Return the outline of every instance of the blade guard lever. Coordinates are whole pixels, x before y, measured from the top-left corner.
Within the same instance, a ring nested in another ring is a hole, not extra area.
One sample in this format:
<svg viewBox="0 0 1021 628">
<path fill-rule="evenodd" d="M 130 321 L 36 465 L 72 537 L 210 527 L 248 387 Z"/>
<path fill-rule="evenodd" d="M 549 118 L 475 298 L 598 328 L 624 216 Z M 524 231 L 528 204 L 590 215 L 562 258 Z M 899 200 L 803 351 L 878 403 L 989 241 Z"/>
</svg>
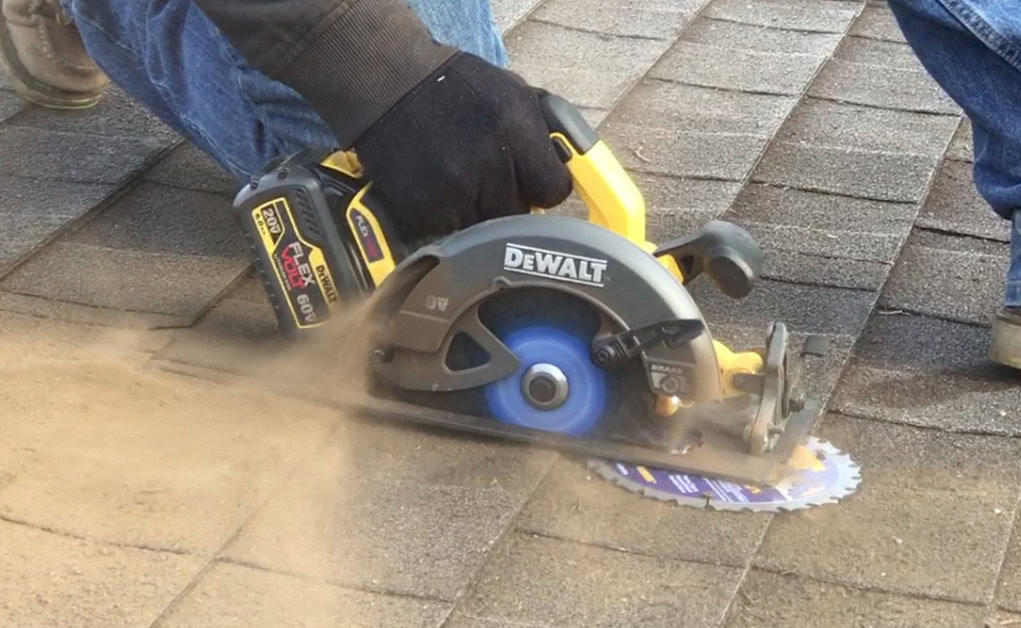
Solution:
<svg viewBox="0 0 1021 628">
<path fill-rule="evenodd" d="M 696 319 L 677 319 L 652 324 L 639 328 L 629 330 L 595 341 L 591 349 L 591 357 L 594 363 L 605 369 L 612 369 L 627 363 L 647 347 L 657 342 L 663 342 L 668 348 L 673 349 L 699 336 L 705 330 L 703 321 Z"/>
<path fill-rule="evenodd" d="M 749 294 L 760 275 L 764 258 L 763 252 L 757 242 L 747 231 L 735 224 L 726 221 L 712 220 L 695 233 L 661 244 L 654 253 L 655 257 L 670 254 L 683 272 L 685 286 L 702 273 L 709 275 L 726 295 L 733 298 L 741 298 Z"/>
</svg>

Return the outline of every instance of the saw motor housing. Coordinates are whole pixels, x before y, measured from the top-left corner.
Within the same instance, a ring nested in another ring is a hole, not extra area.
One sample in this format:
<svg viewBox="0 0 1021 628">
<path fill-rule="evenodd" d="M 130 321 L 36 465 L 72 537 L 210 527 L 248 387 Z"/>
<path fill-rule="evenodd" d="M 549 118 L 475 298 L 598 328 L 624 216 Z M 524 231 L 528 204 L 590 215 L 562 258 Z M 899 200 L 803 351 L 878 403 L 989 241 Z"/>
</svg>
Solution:
<svg viewBox="0 0 1021 628">
<path fill-rule="evenodd" d="M 489 220 L 419 248 L 402 243 L 353 153 L 309 150 L 273 161 L 238 194 L 234 205 L 282 332 L 289 337 L 312 335 L 337 313 L 381 289 L 387 292 L 374 314 L 382 322 L 369 363 L 375 376 L 404 398 L 469 393 L 515 373 L 521 362 L 486 325 L 487 311 L 506 294 L 554 295 L 554 301 L 526 303 L 522 311 L 544 307 L 541 317 L 577 303 L 592 314 L 591 361 L 631 387 L 627 398 L 644 400 L 639 409 L 599 431 L 595 438 L 623 441 L 656 454 L 629 450 L 633 461 L 766 483 L 778 477 L 786 458 L 814 422 L 814 408 L 807 408 L 790 386 L 786 329 L 775 322 L 763 347 L 737 353 L 713 337 L 685 286 L 702 274 L 710 277 L 726 295 L 739 299 L 750 292 L 761 270 L 764 254 L 751 236 L 734 224 L 714 220 L 695 233 L 658 246 L 646 240 L 644 199 L 629 176 L 577 110 L 559 97 L 548 95 L 541 101 L 554 146 L 571 173 L 575 191 L 588 208 L 588 221 L 534 209 L 532 214 Z M 488 359 L 459 365 L 450 363 L 458 339 L 468 338 Z M 649 418 L 660 423 L 659 436 L 649 437 Z"/>
</svg>

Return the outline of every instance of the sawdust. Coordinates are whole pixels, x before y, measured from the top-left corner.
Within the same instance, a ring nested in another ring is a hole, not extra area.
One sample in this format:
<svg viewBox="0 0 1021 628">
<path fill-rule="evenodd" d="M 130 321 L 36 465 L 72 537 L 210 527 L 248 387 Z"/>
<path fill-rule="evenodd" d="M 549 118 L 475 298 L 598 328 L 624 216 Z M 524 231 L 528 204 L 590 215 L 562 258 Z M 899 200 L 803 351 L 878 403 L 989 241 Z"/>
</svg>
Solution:
<svg viewBox="0 0 1021 628">
<path fill-rule="evenodd" d="M 287 486 L 287 477 L 309 464 L 336 432 L 340 416 L 336 409 L 278 394 L 258 381 L 211 382 L 151 367 L 151 358 L 173 337 L 174 331 L 117 330 L 0 313 L 0 507 L 0 525 L 38 529 L 33 561 L 26 561 L 0 538 L 0 589 L 14 594 L 4 596 L 0 617 L 14 625 L 115 625 L 151 622 L 152 616 L 126 618 L 116 596 L 89 600 L 84 590 L 117 590 L 120 578 L 136 578 L 143 567 L 108 571 L 86 568 L 92 552 L 69 558 L 61 548 L 66 538 L 143 556 L 191 556 L 198 567 L 243 540 L 245 527 L 259 521 L 263 506 Z M 331 497 L 329 506 L 318 502 L 323 491 L 288 501 L 286 528 L 273 531 L 283 538 L 311 535 L 292 545 L 300 554 L 288 557 L 289 563 L 313 562 L 315 556 L 334 556 L 333 539 L 346 531 L 322 526 L 338 503 L 351 505 L 342 482 L 313 473 Z M 311 350 L 279 354 L 274 365 L 305 374 L 303 383 L 321 387 L 356 358 L 354 348 L 367 339 L 356 327 Z M 260 585 L 261 608 L 289 609 L 294 602 L 293 587 L 282 574 L 280 587 Z M 188 579 L 155 577 L 156 602 L 138 606 L 137 613 L 148 613 L 171 602 Z M 325 592 L 322 612 L 305 609 L 328 625 L 349 624 L 340 592 L 333 601 Z M 39 595 L 73 602 L 74 616 L 61 616 L 58 608 L 37 617 Z M 55 584 L 49 578 L 54 565 L 77 561 L 71 568 L 87 575 Z M 342 433 L 340 442 L 331 442 L 331 455 L 346 459 L 358 443 L 345 441 Z M 258 625 L 257 618 L 241 614 L 236 625 Z M 330 344 L 348 349 L 330 357 Z M 183 623 L 204 624 L 201 613 Z M 5 555 L 18 563 L 13 568 L 2 559 Z"/>
</svg>

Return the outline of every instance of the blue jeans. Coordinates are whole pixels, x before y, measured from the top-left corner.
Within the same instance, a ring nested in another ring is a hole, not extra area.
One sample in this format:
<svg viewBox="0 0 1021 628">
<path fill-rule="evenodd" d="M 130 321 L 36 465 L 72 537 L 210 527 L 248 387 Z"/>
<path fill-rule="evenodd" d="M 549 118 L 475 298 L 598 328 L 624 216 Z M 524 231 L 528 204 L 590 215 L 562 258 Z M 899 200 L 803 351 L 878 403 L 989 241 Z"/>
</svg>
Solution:
<svg viewBox="0 0 1021 628">
<path fill-rule="evenodd" d="M 896 17 L 906 39 L 928 72 L 968 115 L 973 125 L 975 162 L 973 172 L 976 188 L 997 214 L 1012 221 L 1010 261 L 1003 300 L 1006 306 L 1021 306 L 1021 213 L 1014 210 L 1021 208 L 1021 6 L 1016 2 L 1000 0 L 888 0 L 888 4 Z"/>
<path fill-rule="evenodd" d="M 216 28 L 190 0 L 60 0 L 64 8 L 73 19 L 92 58 L 121 89 L 243 181 L 274 157 L 310 146 L 335 147 L 338 141 L 317 114 L 291 89 L 250 68 Z M 438 40 L 475 54 L 504 68 L 507 64 L 507 54 L 488 0 L 412 0 L 408 1 Z"/>
</svg>

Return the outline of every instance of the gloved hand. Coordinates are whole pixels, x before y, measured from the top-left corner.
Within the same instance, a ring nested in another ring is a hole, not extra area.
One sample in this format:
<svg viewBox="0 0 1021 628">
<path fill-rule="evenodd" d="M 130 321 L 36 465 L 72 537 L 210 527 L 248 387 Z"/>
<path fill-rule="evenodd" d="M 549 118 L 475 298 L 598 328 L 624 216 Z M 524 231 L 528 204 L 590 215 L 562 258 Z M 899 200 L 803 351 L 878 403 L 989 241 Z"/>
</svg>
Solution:
<svg viewBox="0 0 1021 628">
<path fill-rule="evenodd" d="M 529 212 L 531 206 L 550 208 L 567 199 L 572 189 L 570 174 L 556 154 L 538 102 L 540 92 L 516 75 L 468 53 L 458 52 L 401 99 L 354 142 L 354 148 L 375 189 L 385 198 L 398 230 L 410 237 L 442 236 L 486 219 Z"/>
</svg>

